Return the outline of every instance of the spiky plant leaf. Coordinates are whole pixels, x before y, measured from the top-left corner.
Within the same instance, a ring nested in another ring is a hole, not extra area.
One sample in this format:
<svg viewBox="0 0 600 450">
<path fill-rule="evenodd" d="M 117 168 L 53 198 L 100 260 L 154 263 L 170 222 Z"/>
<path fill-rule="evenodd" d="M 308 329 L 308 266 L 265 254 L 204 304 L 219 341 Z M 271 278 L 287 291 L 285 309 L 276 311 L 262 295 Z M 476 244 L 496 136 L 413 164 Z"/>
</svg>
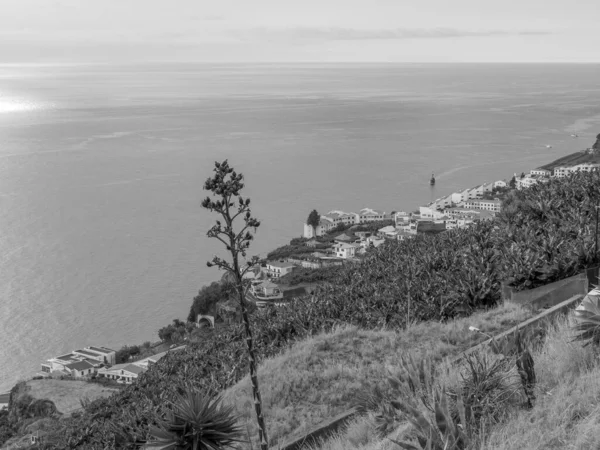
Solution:
<svg viewBox="0 0 600 450">
<path fill-rule="evenodd" d="M 580 305 L 574 310 L 574 316 L 576 323 L 573 328 L 574 331 L 579 333 L 572 339 L 575 341 L 587 341 L 584 345 L 589 345 L 590 343 L 599 344 L 600 342 L 600 290 L 596 288 L 587 294 Z"/>
<path fill-rule="evenodd" d="M 166 418 L 157 420 L 158 426 L 151 426 L 149 432 L 154 439 L 153 444 L 162 444 L 169 448 L 181 448 L 195 450 L 215 450 L 233 447 L 236 442 L 243 442 L 242 435 L 242 429 L 236 424 L 237 420 L 232 407 L 221 406 L 221 398 L 217 397 L 211 400 L 195 390 L 189 389 L 186 393 L 177 395 L 174 400 L 167 402 L 171 409 L 166 413 Z"/>
</svg>

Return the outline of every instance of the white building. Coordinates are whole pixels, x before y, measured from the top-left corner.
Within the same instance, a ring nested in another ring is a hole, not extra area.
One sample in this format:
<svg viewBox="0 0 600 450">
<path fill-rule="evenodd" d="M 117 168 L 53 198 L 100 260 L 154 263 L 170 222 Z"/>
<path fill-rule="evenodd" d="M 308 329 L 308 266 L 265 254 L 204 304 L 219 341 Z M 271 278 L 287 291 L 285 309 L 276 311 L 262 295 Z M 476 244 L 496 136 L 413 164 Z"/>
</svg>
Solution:
<svg viewBox="0 0 600 450">
<path fill-rule="evenodd" d="M 558 166 L 560 167 L 555 167 L 554 170 L 553 176 L 557 178 L 562 178 L 566 176 L 571 173 L 571 169 L 570 167 L 562 166 Z"/>
<path fill-rule="evenodd" d="M 350 225 L 359 223 L 358 220 L 358 214 L 352 212 L 348 213 L 338 210 L 332 210 L 324 216 L 332 221 L 335 226 L 342 224 L 346 225 Z"/>
<path fill-rule="evenodd" d="M 484 193 L 486 193 L 484 192 L 490 193 L 493 191 L 494 187 L 494 182 L 490 182 L 492 183 L 485 183 L 481 186 Z"/>
<path fill-rule="evenodd" d="M 49 374 L 53 372 L 59 372 L 64 375 L 80 376 L 81 371 L 92 368 L 97 369 L 104 365 L 110 365 L 115 363 L 116 359 L 116 351 L 103 347 L 85 347 L 85 350 L 77 350 L 70 353 L 52 358 L 41 364 L 42 373 Z M 79 365 L 80 362 L 85 362 L 88 364 Z"/>
<path fill-rule="evenodd" d="M 506 188 L 508 184 L 507 183 L 505 180 L 499 180 L 494 182 L 494 188 Z"/>
<path fill-rule="evenodd" d="M 419 209 L 421 219 L 432 219 L 434 220 L 443 217 L 444 213 L 439 211 L 435 209 L 430 206 L 420 206 Z"/>
<path fill-rule="evenodd" d="M 484 210 L 495 212 L 499 212 L 501 209 L 501 202 L 498 198 L 493 200 L 470 200 L 464 204 L 465 208 L 473 209 Z"/>
<path fill-rule="evenodd" d="M 339 243 L 334 246 L 335 253 L 337 257 L 345 259 L 352 258 L 355 256 L 357 248 L 359 248 L 359 245 L 346 243 Z"/>
<path fill-rule="evenodd" d="M 534 169 L 530 170 L 530 175 L 533 176 L 545 177 L 549 177 L 552 175 L 552 171 L 545 169 L 539 168 Z"/>
<path fill-rule="evenodd" d="M 274 278 L 278 278 L 292 272 L 295 267 L 295 265 L 289 262 L 281 261 L 272 261 L 266 263 L 267 269 L 267 274 Z"/>
<path fill-rule="evenodd" d="M 384 211 L 380 211 L 369 208 L 364 208 L 359 211 L 358 217 L 358 223 L 366 223 L 386 220 L 387 218 Z"/>
<path fill-rule="evenodd" d="M 378 230 L 377 234 L 381 237 L 395 237 L 397 232 L 396 228 L 393 226 L 387 226 Z"/>
<path fill-rule="evenodd" d="M 2 411 L 4 409 L 8 409 L 9 405 L 10 396 L 10 392 L 8 392 L 6 393 L 0 394 L 0 411 Z"/>
<path fill-rule="evenodd" d="M 130 384 L 137 379 L 139 375 L 145 371 L 146 369 L 132 363 L 125 363 L 121 364 L 115 365 L 109 368 L 103 368 L 98 371 L 98 376 L 103 377 L 116 381 L 119 383 Z"/>
<path fill-rule="evenodd" d="M 396 225 L 408 223 L 410 220 L 410 214 L 403 211 L 399 211 L 401 212 L 396 212 L 394 216 L 394 220 Z"/>
<path fill-rule="evenodd" d="M 325 216 L 321 216 L 320 219 L 319 225 L 315 228 L 305 223 L 304 224 L 303 237 L 310 239 L 315 237 L 319 237 L 324 235 L 330 230 L 334 228 L 336 224 L 332 218 Z"/>
</svg>

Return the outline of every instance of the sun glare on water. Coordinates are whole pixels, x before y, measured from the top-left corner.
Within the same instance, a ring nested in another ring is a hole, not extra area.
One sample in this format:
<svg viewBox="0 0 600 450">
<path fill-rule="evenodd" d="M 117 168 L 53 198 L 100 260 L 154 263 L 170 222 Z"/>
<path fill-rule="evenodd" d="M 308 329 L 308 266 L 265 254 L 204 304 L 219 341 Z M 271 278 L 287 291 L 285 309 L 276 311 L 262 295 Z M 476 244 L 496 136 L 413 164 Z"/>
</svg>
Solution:
<svg viewBox="0 0 600 450">
<path fill-rule="evenodd" d="M 39 109 L 39 105 L 33 102 L 20 99 L 4 99 L 0 96 L 0 114 L 7 113 L 25 112 L 34 110 Z"/>
</svg>

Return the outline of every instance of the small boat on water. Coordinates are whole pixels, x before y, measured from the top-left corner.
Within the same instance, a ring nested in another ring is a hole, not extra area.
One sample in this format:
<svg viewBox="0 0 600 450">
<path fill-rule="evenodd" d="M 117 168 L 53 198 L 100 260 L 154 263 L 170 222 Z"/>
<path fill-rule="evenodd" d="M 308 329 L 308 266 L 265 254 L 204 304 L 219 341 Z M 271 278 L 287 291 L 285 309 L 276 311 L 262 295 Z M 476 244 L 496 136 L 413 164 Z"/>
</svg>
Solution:
<svg viewBox="0 0 600 450">
<path fill-rule="evenodd" d="M 576 138 L 579 136 L 576 134 L 571 134 L 571 137 Z"/>
<path fill-rule="evenodd" d="M 430 180 L 430 184 L 431 186 L 435 185 L 435 178 L 433 172 Z"/>
<path fill-rule="evenodd" d="M 552 146 L 550 145 L 546 145 L 546 148 L 552 148 Z"/>
</svg>

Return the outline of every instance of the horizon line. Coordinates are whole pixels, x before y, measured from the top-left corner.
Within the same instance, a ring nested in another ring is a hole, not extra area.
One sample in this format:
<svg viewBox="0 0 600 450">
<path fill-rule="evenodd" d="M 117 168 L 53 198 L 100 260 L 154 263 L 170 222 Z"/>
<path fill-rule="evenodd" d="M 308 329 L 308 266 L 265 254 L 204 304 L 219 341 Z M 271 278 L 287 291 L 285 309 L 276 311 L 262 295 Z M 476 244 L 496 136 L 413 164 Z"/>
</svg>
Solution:
<svg viewBox="0 0 600 450">
<path fill-rule="evenodd" d="M 164 64 L 205 64 L 215 65 L 219 64 L 226 65 L 292 65 L 309 64 L 332 65 L 347 65 L 351 64 L 372 65 L 430 65 L 439 64 L 449 65 L 468 64 L 488 64 L 492 65 L 501 64 L 521 64 L 525 65 L 548 64 L 564 65 L 571 64 L 600 64 L 600 60 L 596 61 L 322 61 L 316 60 L 294 61 L 271 61 L 267 60 L 261 61 L 191 61 L 188 59 L 180 61 L 179 60 L 165 60 L 129 61 L 112 61 L 100 62 L 96 61 L 82 62 L 0 62 L 0 67 L 21 67 L 25 66 L 36 67 L 61 66 L 79 66 L 88 65 L 92 66 L 123 65 Z"/>
</svg>

